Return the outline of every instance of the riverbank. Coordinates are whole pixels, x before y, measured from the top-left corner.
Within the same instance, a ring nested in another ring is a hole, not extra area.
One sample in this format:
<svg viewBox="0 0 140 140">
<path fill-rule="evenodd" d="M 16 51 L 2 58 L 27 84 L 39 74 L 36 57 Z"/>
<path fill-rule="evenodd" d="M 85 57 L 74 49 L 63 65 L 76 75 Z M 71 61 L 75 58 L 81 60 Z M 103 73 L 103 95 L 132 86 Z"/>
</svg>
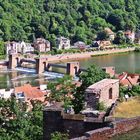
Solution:
<svg viewBox="0 0 140 140">
<path fill-rule="evenodd" d="M 89 58 L 95 56 L 105 55 L 118 53 L 122 53 L 135 51 L 135 48 L 124 48 L 120 49 L 115 49 L 107 50 L 103 50 L 88 52 L 77 53 L 71 54 L 63 54 L 59 55 L 49 56 L 47 58 L 48 62 L 57 62 L 55 63 L 70 61 L 74 61 L 78 60 L 76 61 L 83 59 Z M 40 56 L 42 57 L 46 57 L 47 56 Z"/>
</svg>

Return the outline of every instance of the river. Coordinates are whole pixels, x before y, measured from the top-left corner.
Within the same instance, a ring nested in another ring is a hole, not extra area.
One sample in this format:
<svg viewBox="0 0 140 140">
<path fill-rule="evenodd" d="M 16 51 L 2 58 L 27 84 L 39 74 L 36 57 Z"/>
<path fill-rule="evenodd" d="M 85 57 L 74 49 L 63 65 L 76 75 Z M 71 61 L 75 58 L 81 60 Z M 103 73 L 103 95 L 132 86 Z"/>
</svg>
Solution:
<svg viewBox="0 0 140 140">
<path fill-rule="evenodd" d="M 98 66 L 102 67 L 109 66 L 113 66 L 116 68 L 116 72 L 119 73 L 126 71 L 132 73 L 140 73 L 140 53 L 136 52 L 131 52 L 129 53 L 114 54 L 99 56 L 93 57 L 88 59 L 84 59 L 79 61 L 80 63 L 80 67 L 85 68 L 89 67 L 90 65 L 95 64 Z M 33 74 L 27 74 L 19 72 L 6 72 L 0 71 L 0 88 L 10 88 L 10 87 L 22 85 L 28 82 L 29 82 L 33 85 L 43 84 L 47 82 L 48 80 L 45 79 L 45 76 L 40 76 Z M 64 72 L 64 70 L 60 69 L 54 69 L 60 72 Z M 16 79 L 17 75 L 20 78 Z"/>
</svg>

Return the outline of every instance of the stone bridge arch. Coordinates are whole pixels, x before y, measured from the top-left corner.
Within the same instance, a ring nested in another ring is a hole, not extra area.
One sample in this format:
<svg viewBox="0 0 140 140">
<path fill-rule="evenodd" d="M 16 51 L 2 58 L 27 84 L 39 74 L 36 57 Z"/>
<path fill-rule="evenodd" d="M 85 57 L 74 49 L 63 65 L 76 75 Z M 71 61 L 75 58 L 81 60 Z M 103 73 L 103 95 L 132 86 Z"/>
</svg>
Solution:
<svg viewBox="0 0 140 140">
<path fill-rule="evenodd" d="M 36 70 L 37 74 L 41 74 L 42 73 L 46 70 L 48 66 L 48 62 L 47 62 L 46 58 L 36 58 Z"/>
<path fill-rule="evenodd" d="M 78 74 L 79 73 L 80 65 L 79 67 L 79 62 L 69 62 L 68 64 L 67 62 L 67 66 L 66 73 L 69 75 L 74 76 Z"/>
<path fill-rule="evenodd" d="M 13 69 L 17 67 L 18 65 L 19 67 L 21 56 L 18 54 L 12 54 L 10 55 L 9 56 L 9 63 L 8 67 L 9 69 Z"/>
</svg>

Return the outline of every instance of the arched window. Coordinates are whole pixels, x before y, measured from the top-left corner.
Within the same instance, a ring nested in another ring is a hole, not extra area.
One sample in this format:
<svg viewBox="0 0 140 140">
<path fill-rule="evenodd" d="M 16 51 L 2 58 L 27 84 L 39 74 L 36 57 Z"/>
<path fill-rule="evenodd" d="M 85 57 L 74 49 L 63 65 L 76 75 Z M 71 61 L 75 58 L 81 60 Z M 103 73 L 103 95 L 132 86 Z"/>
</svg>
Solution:
<svg viewBox="0 0 140 140">
<path fill-rule="evenodd" d="M 74 68 L 75 72 L 76 75 L 78 71 L 78 69 L 76 66 Z"/>
<path fill-rule="evenodd" d="M 110 88 L 109 91 L 109 99 L 112 99 L 112 88 Z"/>
</svg>

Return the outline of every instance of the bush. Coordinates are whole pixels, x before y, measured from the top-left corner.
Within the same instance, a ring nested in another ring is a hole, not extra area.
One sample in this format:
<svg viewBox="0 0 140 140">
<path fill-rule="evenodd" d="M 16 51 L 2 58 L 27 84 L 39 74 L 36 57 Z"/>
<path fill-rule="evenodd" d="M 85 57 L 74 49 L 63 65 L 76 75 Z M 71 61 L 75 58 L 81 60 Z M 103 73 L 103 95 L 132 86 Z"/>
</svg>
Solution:
<svg viewBox="0 0 140 140">
<path fill-rule="evenodd" d="M 99 102 L 97 105 L 97 110 L 101 111 L 105 111 L 107 108 L 104 103 L 105 102 Z"/>
<path fill-rule="evenodd" d="M 68 140 L 68 134 L 64 134 L 56 131 L 57 132 L 52 133 L 51 136 L 51 140 Z"/>
</svg>

